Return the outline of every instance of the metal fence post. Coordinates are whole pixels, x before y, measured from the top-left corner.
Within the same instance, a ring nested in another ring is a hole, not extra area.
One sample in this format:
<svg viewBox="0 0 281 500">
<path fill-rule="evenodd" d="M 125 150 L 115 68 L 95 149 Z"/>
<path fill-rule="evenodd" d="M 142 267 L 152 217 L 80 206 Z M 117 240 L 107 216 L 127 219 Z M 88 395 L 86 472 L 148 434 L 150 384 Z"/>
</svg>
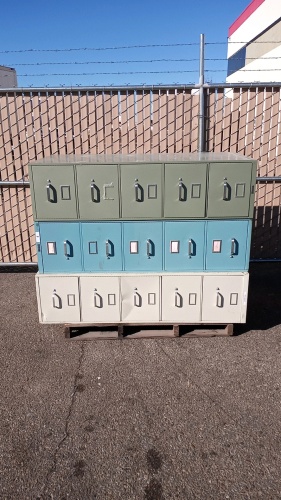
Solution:
<svg viewBox="0 0 281 500">
<path fill-rule="evenodd" d="M 205 148 L 204 139 L 205 135 L 204 110 L 204 59 L 205 39 L 205 35 L 201 33 L 200 38 L 200 49 L 199 72 L 199 116 L 198 139 L 198 151 L 203 152 Z"/>
</svg>

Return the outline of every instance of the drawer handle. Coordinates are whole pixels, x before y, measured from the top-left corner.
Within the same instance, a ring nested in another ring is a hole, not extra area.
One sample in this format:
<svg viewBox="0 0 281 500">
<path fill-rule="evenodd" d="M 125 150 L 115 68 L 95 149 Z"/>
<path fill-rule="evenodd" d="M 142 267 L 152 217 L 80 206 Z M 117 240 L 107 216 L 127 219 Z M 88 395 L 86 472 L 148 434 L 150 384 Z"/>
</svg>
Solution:
<svg viewBox="0 0 281 500">
<path fill-rule="evenodd" d="M 216 301 L 216 307 L 222 308 L 223 306 L 224 298 L 223 300 L 223 295 L 218 291 L 217 290 Z"/>
<path fill-rule="evenodd" d="M 51 180 L 47 180 L 46 190 L 47 192 L 47 201 L 51 203 L 56 203 L 56 193 L 55 189 L 51 184 Z M 52 196 L 53 194 L 53 198 Z"/>
<path fill-rule="evenodd" d="M 135 193 L 135 201 L 137 202 L 142 201 L 139 198 L 139 188 L 140 186 L 136 178 L 135 180 L 135 185 L 134 183 Z"/>
<path fill-rule="evenodd" d="M 223 199 L 224 201 L 228 201 L 229 197 L 229 185 L 225 179 L 223 186 Z"/>
<path fill-rule="evenodd" d="M 50 203 L 52 201 L 51 198 L 51 194 L 50 190 L 51 191 L 50 187 L 51 181 L 49 180 L 47 181 L 48 183 L 46 187 L 47 193 L 47 199 Z"/>
<path fill-rule="evenodd" d="M 179 181 L 178 185 L 179 191 L 178 195 L 179 199 L 179 201 L 184 201 L 184 196 L 182 195 L 183 191 L 183 185 L 182 178 L 180 178 Z"/>
<path fill-rule="evenodd" d="M 175 291 L 175 307 L 179 307 L 178 308 L 182 307 L 182 298 L 181 294 L 177 291 Z"/>
<path fill-rule="evenodd" d="M 231 241 L 231 252 L 230 257 L 233 258 L 233 257 L 236 253 L 236 240 L 233 238 Z"/>
<path fill-rule="evenodd" d="M 146 249 L 147 257 L 149 260 L 152 254 L 151 247 L 152 247 L 152 243 L 150 239 L 147 239 L 146 245 Z"/>
<path fill-rule="evenodd" d="M 68 241 L 66 241 L 68 240 L 64 241 L 64 254 L 67 259 L 68 257 L 69 259 L 70 255 L 68 252 Z"/>
<path fill-rule="evenodd" d="M 53 308 L 60 309 L 61 309 L 62 305 L 61 298 L 57 295 L 56 290 L 53 291 L 52 300 Z"/>
<path fill-rule="evenodd" d="M 111 254 L 110 250 L 109 246 L 110 248 L 109 242 L 110 241 L 106 240 L 106 246 L 105 244 L 106 248 L 106 256 L 108 260 Z"/>
<path fill-rule="evenodd" d="M 193 254 L 193 241 L 191 238 L 188 242 L 188 255 L 190 259 Z"/>
<path fill-rule="evenodd" d="M 99 196 L 99 190 L 93 179 L 90 186 L 91 186 L 91 198 L 92 202 L 97 203 L 100 201 Z M 95 193 L 97 193 L 97 196 L 95 196 Z"/>
<path fill-rule="evenodd" d="M 101 295 L 99 295 L 95 290 L 94 297 L 94 307 L 98 308 L 102 308 L 103 302 Z"/>
<path fill-rule="evenodd" d="M 134 294 L 134 306 L 137 307 L 141 307 L 141 301 L 142 303 L 141 296 L 135 289 Z"/>
</svg>

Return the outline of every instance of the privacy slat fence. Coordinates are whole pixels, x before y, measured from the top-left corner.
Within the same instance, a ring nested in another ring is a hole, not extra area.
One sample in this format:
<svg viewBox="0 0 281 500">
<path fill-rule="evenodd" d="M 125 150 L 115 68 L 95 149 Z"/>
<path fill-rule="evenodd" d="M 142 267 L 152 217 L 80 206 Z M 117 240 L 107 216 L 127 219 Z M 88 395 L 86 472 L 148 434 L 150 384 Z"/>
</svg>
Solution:
<svg viewBox="0 0 281 500">
<path fill-rule="evenodd" d="M 128 89 L 97 89 L 21 90 L 0 92 L 0 181 L 28 181 L 28 162 L 54 154 L 127 153 L 177 153 L 198 151 L 199 91 L 190 87 L 144 88 Z M 222 86 L 205 87 L 205 151 L 226 151 L 242 153 L 259 161 L 259 175 L 263 177 L 281 177 L 281 87 L 248 87 L 229 89 Z M 36 256 L 30 192 L 29 186 L 1 185 L 0 190 L 0 263 L 36 263 Z M 251 254 L 252 259 L 281 259 L 280 215 L 281 197 L 281 182 L 272 181 L 257 183 L 254 233 Z"/>
</svg>

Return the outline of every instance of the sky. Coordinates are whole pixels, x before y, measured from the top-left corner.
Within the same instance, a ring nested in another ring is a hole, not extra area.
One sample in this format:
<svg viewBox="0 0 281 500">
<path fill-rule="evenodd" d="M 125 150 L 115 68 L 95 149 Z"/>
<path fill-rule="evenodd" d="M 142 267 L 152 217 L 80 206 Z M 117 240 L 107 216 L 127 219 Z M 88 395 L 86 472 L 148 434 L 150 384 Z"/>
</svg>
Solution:
<svg viewBox="0 0 281 500">
<path fill-rule="evenodd" d="M 163 1 L 157 0 L 143 0 L 139 2 L 124 0 L 91 1 L 87 0 L 74 1 L 50 0 L 46 2 L 14 0 L 3 4 L 1 8 L 0 51 L 0 65 L 16 68 L 19 87 L 74 87 L 135 85 L 182 84 L 198 83 L 199 75 L 199 42 L 201 33 L 205 35 L 205 82 L 220 83 L 225 81 L 227 65 L 227 40 L 228 28 L 249 4 L 251 0 L 192 0 Z M 212 59 L 223 59 L 217 62 Z"/>
</svg>

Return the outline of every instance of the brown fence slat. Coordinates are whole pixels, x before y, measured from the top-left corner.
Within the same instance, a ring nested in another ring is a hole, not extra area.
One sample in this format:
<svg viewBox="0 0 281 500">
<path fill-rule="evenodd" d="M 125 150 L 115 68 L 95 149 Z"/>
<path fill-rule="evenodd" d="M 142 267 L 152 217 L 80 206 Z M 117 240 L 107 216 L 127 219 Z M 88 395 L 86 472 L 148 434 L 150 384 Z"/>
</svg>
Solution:
<svg viewBox="0 0 281 500">
<path fill-rule="evenodd" d="M 191 124 L 191 141 L 190 152 L 194 152 L 198 151 L 198 129 L 199 107 L 199 93 L 197 90 L 192 96 L 191 117 L 192 117 Z"/>
<path fill-rule="evenodd" d="M 186 91 L 185 90 L 183 104 L 184 104 L 183 111 L 184 126 L 183 135 L 183 151 L 186 152 L 190 152 L 191 150 L 191 129 L 192 117 L 191 113 L 192 109 L 192 94 L 190 89 Z"/>
</svg>

